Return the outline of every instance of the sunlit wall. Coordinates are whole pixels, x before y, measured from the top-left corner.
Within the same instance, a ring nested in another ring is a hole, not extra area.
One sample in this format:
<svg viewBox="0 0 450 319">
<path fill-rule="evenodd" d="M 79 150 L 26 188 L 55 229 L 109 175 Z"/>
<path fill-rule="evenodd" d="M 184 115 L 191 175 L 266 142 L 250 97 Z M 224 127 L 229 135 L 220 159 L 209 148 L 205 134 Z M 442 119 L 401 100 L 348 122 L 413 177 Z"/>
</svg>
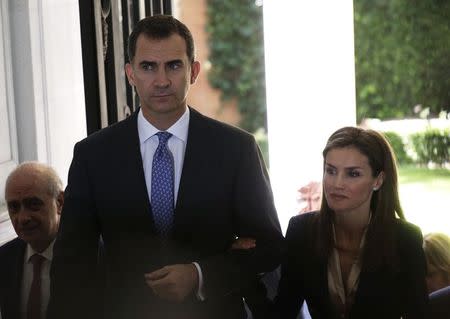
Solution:
<svg viewBox="0 0 450 319">
<path fill-rule="evenodd" d="M 353 28 L 353 5 L 351 0 L 333 1 L 267 0 L 263 1 L 264 21 L 269 147 L 270 171 L 277 209 L 284 231 L 290 218 L 300 210 L 297 200 L 299 188 L 313 180 L 320 180 L 322 172 L 322 159 L 321 152 L 328 136 L 337 128 L 346 125 L 354 125 L 356 120 L 355 104 L 354 55 Z"/>
</svg>

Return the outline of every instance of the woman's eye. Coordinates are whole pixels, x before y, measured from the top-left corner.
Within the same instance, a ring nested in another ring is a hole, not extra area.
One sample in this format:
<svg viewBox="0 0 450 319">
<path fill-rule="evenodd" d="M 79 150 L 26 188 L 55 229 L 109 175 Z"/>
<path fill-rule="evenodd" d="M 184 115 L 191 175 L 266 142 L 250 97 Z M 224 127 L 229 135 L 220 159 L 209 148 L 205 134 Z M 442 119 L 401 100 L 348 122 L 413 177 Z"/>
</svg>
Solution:
<svg viewBox="0 0 450 319">
<path fill-rule="evenodd" d="M 350 177 L 359 177 L 361 175 L 360 172 L 356 171 L 350 171 L 349 174 Z"/>
</svg>

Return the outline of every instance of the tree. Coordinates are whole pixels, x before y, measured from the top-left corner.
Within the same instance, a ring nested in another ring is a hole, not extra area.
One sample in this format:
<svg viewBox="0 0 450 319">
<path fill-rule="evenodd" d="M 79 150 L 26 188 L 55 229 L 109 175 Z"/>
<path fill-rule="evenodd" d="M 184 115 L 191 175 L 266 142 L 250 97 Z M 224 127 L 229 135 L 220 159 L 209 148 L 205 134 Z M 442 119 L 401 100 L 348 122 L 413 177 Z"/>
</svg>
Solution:
<svg viewBox="0 0 450 319">
<path fill-rule="evenodd" d="M 436 115 L 443 110 L 448 112 L 450 108 L 450 2 L 445 0 L 355 0 L 354 4 L 357 111 L 358 120 L 368 117 L 389 118 L 400 118 L 414 115 L 414 106 L 419 105 L 430 108 L 431 115 Z"/>
<path fill-rule="evenodd" d="M 266 111 L 265 86 L 263 29 L 262 16 L 262 7 L 255 5 L 255 0 L 208 0 L 207 10 L 208 20 L 207 31 L 209 36 L 208 41 L 210 52 L 209 59 L 212 67 L 208 75 L 209 80 L 212 86 L 221 90 L 223 100 L 236 98 L 242 118 L 240 126 L 253 133 L 260 127 L 267 128 Z"/>
</svg>

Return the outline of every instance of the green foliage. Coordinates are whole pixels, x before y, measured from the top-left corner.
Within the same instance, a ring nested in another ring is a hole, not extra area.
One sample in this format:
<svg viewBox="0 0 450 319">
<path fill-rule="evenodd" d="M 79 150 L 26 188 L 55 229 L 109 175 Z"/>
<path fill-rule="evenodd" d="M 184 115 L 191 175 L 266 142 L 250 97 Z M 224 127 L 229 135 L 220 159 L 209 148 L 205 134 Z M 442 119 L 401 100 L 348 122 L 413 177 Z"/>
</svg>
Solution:
<svg viewBox="0 0 450 319">
<path fill-rule="evenodd" d="M 269 160 L 269 151 L 268 136 L 264 128 L 260 128 L 253 134 L 262 154 L 264 160 L 267 167 L 271 166 L 270 165 Z"/>
<path fill-rule="evenodd" d="M 384 118 L 400 118 L 414 115 L 413 107 L 419 104 L 430 109 L 430 115 L 437 115 L 441 110 L 450 111 L 450 105 L 450 1 L 444 0 L 354 0 L 355 33 L 356 85 L 357 97 L 357 112 L 358 120 L 368 117 Z"/>
<path fill-rule="evenodd" d="M 446 189 L 449 194 L 450 192 L 450 170 L 443 168 L 430 169 L 422 167 L 412 166 L 399 166 L 399 184 L 413 184 L 420 183 L 428 187 L 432 188 L 436 188 L 436 190 L 441 190 Z"/>
<path fill-rule="evenodd" d="M 387 132 L 383 132 L 386 138 L 389 142 L 392 147 L 393 150 L 399 164 L 402 165 L 407 164 L 412 162 L 411 158 L 407 155 L 405 148 L 405 145 L 400 135 L 395 132 L 391 131 Z"/>
<path fill-rule="evenodd" d="M 251 132 L 255 132 L 260 127 L 267 128 L 266 117 L 264 58 L 262 7 L 255 6 L 255 0 L 207 0 L 207 6 L 208 24 L 206 29 L 209 36 L 210 57 L 209 57 L 212 67 L 209 73 L 209 80 L 212 86 L 221 90 L 223 100 L 237 98 L 239 109 L 242 116 L 241 127 Z"/>
<path fill-rule="evenodd" d="M 450 153 L 450 130 L 429 129 L 425 131 L 413 134 L 410 137 L 414 150 L 417 155 L 417 160 L 419 164 L 427 164 L 430 162 L 437 164 L 442 165 L 450 161 L 449 155 Z"/>
</svg>

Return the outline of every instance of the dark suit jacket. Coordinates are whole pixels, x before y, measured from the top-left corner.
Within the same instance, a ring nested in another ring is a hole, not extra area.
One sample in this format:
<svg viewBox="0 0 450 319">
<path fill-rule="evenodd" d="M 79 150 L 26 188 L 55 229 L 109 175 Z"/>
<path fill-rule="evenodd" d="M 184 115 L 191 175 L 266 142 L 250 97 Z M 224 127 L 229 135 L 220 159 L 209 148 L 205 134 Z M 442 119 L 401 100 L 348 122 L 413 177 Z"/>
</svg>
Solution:
<svg viewBox="0 0 450 319">
<path fill-rule="evenodd" d="M 259 150 L 253 136 L 241 130 L 208 118 L 190 108 L 190 120 L 184 161 L 174 216 L 173 234 L 167 242 L 162 242 L 155 232 L 153 219 L 145 182 L 137 128 L 137 113 L 122 121 L 90 136 L 76 145 L 70 170 L 59 234 L 54 249 L 51 296 L 49 308 L 50 318 L 85 318 L 99 316 L 98 304 L 104 304 L 105 318 L 241 318 L 245 316 L 240 290 L 254 280 L 256 274 L 272 270 L 279 264 L 281 257 L 280 246 L 283 238 L 274 206 L 268 175 Z M 201 303 L 194 295 L 181 304 L 159 300 L 145 284 L 143 274 L 170 264 L 188 263 L 197 261 L 201 266 L 207 300 Z M 236 235 L 257 238 L 257 248 L 247 251 L 230 251 L 229 247 Z M 98 235 L 101 235 L 104 243 L 104 271 L 96 269 Z M 105 294 L 97 291 L 97 271 L 105 278 Z"/>
<path fill-rule="evenodd" d="M 398 220 L 395 229 L 400 264 L 398 272 L 382 266 L 375 270 L 370 271 L 362 266 L 359 283 L 353 305 L 348 318 L 381 318 L 385 319 L 394 318 L 424 318 L 427 307 L 427 298 L 425 278 L 426 272 L 426 264 L 422 246 L 422 236 L 420 230 L 415 226 L 406 222 Z M 308 213 L 291 218 L 286 237 L 287 255 L 281 266 L 282 271 L 276 303 L 280 318 L 286 319 L 295 318 L 304 300 L 306 300 L 312 318 L 338 318 L 330 299 L 328 287 L 327 272 L 327 261 L 319 257 L 314 250 L 315 246 L 317 213 Z"/>
<path fill-rule="evenodd" d="M 450 285 L 448 287 L 438 290 L 430 294 L 430 314 L 429 319 L 446 319 L 450 318 Z"/>
<path fill-rule="evenodd" d="M 18 238 L 16 238 L 0 247 L 0 303 L 1 319 L 16 319 L 20 318 L 21 287 L 23 271 L 23 266 L 26 243 Z"/>
</svg>

